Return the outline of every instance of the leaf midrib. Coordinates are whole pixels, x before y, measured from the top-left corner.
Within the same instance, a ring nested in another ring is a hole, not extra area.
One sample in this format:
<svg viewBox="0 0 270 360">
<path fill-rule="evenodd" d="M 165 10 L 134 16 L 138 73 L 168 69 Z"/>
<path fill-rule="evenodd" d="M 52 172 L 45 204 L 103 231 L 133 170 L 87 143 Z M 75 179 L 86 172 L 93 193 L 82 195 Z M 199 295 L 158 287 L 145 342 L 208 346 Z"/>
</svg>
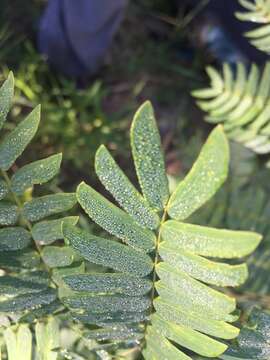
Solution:
<svg viewBox="0 0 270 360">
<path fill-rule="evenodd" d="M 159 248 L 161 241 L 161 229 L 164 222 L 166 221 L 168 213 L 167 208 L 167 203 L 164 208 L 164 210 L 162 216 L 157 233 L 157 237 L 155 247 L 154 253 L 155 251 L 154 259 L 153 272 L 152 285 L 151 298 L 151 302 L 150 317 L 154 312 L 155 311 L 154 304 L 155 288 L 155 284 L 157 280 L 157 276 L 156 268 L 158 264 L 159 260 Z"/>
</svg>

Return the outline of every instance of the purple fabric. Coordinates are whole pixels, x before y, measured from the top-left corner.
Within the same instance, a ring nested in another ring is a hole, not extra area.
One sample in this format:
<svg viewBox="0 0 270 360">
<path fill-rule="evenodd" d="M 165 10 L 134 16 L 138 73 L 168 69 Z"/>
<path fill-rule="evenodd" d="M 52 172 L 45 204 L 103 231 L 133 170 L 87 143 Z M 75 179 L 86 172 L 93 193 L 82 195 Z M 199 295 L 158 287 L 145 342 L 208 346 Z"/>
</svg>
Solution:
<svg viewBox="0 0 270 360">
<path fill-rule="evenodd" d="M 39 50 L 48 57 L 48 61 L 58 70 L 70 76 L 76 77 L 95 72 L 101 63 L 104 56 L 111 43 L 114 36 L 121 22 L 128 0 L 50 0 L 41 20 L 38 38 Z"/>
</svg>

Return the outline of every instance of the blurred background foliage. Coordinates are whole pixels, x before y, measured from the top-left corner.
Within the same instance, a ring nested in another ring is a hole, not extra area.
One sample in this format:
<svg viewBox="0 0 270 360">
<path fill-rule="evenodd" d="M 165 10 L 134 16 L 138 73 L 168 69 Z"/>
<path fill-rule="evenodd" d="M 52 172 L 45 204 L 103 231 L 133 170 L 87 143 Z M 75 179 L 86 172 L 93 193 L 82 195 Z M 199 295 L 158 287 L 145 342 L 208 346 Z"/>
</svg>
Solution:
<svg viewBox="0 0 270 360">
<path fill-rule="evenodd" d="M 183 141 L 183 124 L 193 123 L 199 126 L 197 111 L 189 96 L 189 90 L 202 84 L 203 76 L 199 72 L 203 67 L 201 52 L 190 48 L 187 32 L 179 30 L 177 26 L 170 24 L 168 19 L 175 15 L 176 5 L 174 1 L 164 1 L 140 0 L 130 4 L 123 23 L 103 66 L 97 74 L 88 78 L 74 80 L 65 78 L 49 67 L 44 57 L 40 55 L 36 49 L 36 35 L 39 17 L 47 1 L 31 0 L 25 3 L 18 0 L 2 0 L 0 6 L 0 79 L 4 80 L 10 68 L 14 71 L 16 82 L 16 97 L 11 117 L 20 121 L 22 115 L 37 104 L 42 103 L 42 120 L 40 129 L 31 151 L 27 155 L 30 159 L 35 158 L 37 152 L 45 155 L 64 150 L 64 170 L 61 184 L 65 187 L 74 186 L 80 178 L 88 178 L 93 162 L 93 155 L 100 143 L 106 143 L 123 166 L 129 163 L 128 134 L 129 125 L 134 112 L 140 103 L 147 98 L 153 101 L 167 148 L 171 173 L 178 172 L 178 162 L 173 166 L 175 149 L 179 149 L 179 143 Z"/>
</svg>

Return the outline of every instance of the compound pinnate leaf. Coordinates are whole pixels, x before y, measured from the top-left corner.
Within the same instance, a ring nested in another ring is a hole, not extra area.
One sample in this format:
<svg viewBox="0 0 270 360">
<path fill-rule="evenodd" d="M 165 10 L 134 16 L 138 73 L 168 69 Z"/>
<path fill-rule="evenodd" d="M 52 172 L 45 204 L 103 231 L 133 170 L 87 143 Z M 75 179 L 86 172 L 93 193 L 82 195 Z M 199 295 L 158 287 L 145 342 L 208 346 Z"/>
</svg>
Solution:
<svg viewBox="0 0 270 360">
<path fill-rule="evenodd" d="M 0 112 L 0 131 L 6 119 L 8 113 L 11 107 L 12 102 L 14 93 L 14 78 L 12 72 L 10 72 L 8 76 L 8 77 L 3 84 L 0 89 L 0 105 L 1 103 Z"/>
<path fill-rule="evenodd" d="M 161 231 L 162 237 L 167 244 L 172 247 L 181 249 L 182 248 L 194 254 L 212 257 L 225 258 L 237 258 L 245 256 L 254 251 L 259 244 L 262 238 L 262 236 L 254 232 L 234 231 L 210 228 L 202 226 L 183 223 L 173 220 L 169 220 L 163 224 Z"/>
<path fill-rule="evenodd" d="M 114 270 L 134 274 L 138 276 L 146 276 L 152 271 L 153 265 L 151 258 L 142 252 L 126 246 L 117 242 L 111 240 L 107 240 L 90 234 L 86 231 L 80 230 L 73 226 L 67 224 L 63 224 L 63 231 L 64 237 L 68 244 L 78 251 L 82 257 L 93 263 L 114 269 Z"/>
<path fill-rule="evenodd" d="M 117 237 L 118 237 L 131 246 L 137 248 L 147 251 L 153 249 L 155 241 L 155 236 L 153 232 L 140 226 L 127 214 L 122 210 L 117 207 L 89 186 L 82 182 L 78 187 L 76 193 L 78 201 L 90 218 L 107 231 Z"/>
<path fill-rule="evenodd" d="M 7 227 L 9 228 L 4 228 L 0 229 L 0 251 L 12 251 L 22 249 L 28 246 L 31 241 L 31 236 L 29 232 L 23 228 L 21 227 Z"/>
<path fill-rule="evenodd" d="M 82 274 L 71 276 L 67 276 L 63 278 L 64 282 L 74 291 L 88 291 L 94 294 L 99 293 L 101 294 L 109 292 L 117 294 L 124 294 L 132 296 L 139 295 L 144 295 L 151 290 L 152 286 L 152 281 L 145 279 L 126 274 L 115 274 L 117 273 L 100 274 L 96 274 Z"/>
<path fill-rule="evenodd" d="M 32 139 L 36 132 L 37 131 L 40 119 L 40 106 L 37 106 L 16 128 L 7 135 L 0 145 L 0 168 L 5 171 L 9 169 L 21 154 Z"/>
<path fill-rule="evenodd" d="M 217 126 L 211 133 L 202 149 L 198 158 L 190 171 L 183 181 L 182 180 L 172 195 L 167 206 L 169 215 L 173 218 L 179 220 L 184 220 L 211 198 L 214 195 L 225 180 L 227 176 L 229 157 L 229 151 L 228 142 L 221 127 Z"/>
<path fill-rule="evenodd" d="M 135 115 L 131 128 L 131 144 L 132 152 L 137 174 L 142 191 L 146 199 L 152 207 L 157 210 L 163 210 L 169 196 L 168 182 L 165 170 L 164 160 L 162 151 L 160 137 L 151 103 L 147 101 L 139 108 Z"/>
<path fill-rule="evenodd" d="M 14 192 L 19 195 L 24 193 L 24 191 L 36 184 L 41 184 L 45 183 L 51 179 L 56 175 L 59 170 L 61 163 L 62 157 L 62 153 L 53 155 L 45 159 L 39 160 L 25 166 L 16 171 L 16 173 L 12 176 L 11 183 L 11 187 Z"/>
<path fill-rule="evenodd" d="M 69 216 L 71 217 L 66 217 L 55 220 L 42 221 L 35 224 L 34 225 L 32 229 L 32 235 L 34 240 L 39 242 L 39 243 L 47 245 L 53 243 L 54 241 L 59 240 L 63 238 L 62 229 L 62 223 L 66 223 L 72 225 L 76 225 L 79 219 L 79 217 L 75 216 Z"/>
<path fill-rule="evenodd" d="M 209 93 L 207 100 L 197 102 L 198 106 L 206 112 L 205 121 L 212 123 L 222 123 L 228 138 L 242 144 L 256 153 L 261 154 L 269 153 L 270 149 L 269 134 L 270 124 L 269 107 L 270 85 L 269 81 L 270 71 L 270 64 L 268 61 L 261 72 L 256 64 L 252 64 L 247 74 L 245 64 L 237 63 L 236 71 L 227 65 L 227 71 L 230 75 L 232 85 L 229 90 L 224 86 L 220 95 L 211 94 L 211 89 L 214 93 L 215 88 L 213 87 L 201 90 L 198 93 L 206 91 Z M 196 98 L 198 94 L 196 91 L 192 93 Z M 224 75 L 224 82 L 226 83 L 225 73 Z M 224 99 L 221 104 L 219 99 Z"/>
<path fill-rule="evenodd" d="M 7 202 L 5 203 L 1 203 L 0 206 L 0 225 L 14 225 L 16 222 L 18 218 L 18 211 L 17 206 Z"/>
<path fill-rule="evenodd" d="M 102 145 L 97 151 L 95 161 L 95 169 L 99 178 L 105 187 L 114 197 L 123 208 L 125 210 L 133 217 L 136 222 L 151 229 L 155 229 L 159 224 L 159 217 L 150 207 L 147 202 L 132 184 L 116 163 L 105 146 Z"/>
<path fill-rule="evenodd" d="M 42 197 L 36 198 L 30 201 L 25 203 L 23 207 L 23 215 L 30 221 L 34 222 L 49 216 L 63 212 L 68 210 L 72 208 L 76 203 L 76 198 L 75 194 L 71 193 L 57 193 L 59 194 L 46 195 Z"/>
</svg>

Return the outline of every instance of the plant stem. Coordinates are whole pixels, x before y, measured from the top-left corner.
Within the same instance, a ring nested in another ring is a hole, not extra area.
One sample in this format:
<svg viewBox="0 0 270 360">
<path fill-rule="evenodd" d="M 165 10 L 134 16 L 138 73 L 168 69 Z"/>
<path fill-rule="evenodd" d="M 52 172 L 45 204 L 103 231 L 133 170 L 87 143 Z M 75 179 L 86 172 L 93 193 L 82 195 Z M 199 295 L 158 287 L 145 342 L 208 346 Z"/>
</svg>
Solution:
<svg viewBox="0 0 270 360">
<path fill-rule="evenodd" d="M 166 220 L 167 216 L 167 210 L 166 205 L 163 213 L 158 231 L 157 238 L 155 246 L 155 255 L 154 262 L 152 283 L 151 302 L 151 315 L 154 311 L 154 307 L 153 303 L 155 294 L 155 283 L 157 279 L 156 267 L 159 261 L 159 247 L 161 240 L 161 228 L 163 224 Z"/>
</svg>

